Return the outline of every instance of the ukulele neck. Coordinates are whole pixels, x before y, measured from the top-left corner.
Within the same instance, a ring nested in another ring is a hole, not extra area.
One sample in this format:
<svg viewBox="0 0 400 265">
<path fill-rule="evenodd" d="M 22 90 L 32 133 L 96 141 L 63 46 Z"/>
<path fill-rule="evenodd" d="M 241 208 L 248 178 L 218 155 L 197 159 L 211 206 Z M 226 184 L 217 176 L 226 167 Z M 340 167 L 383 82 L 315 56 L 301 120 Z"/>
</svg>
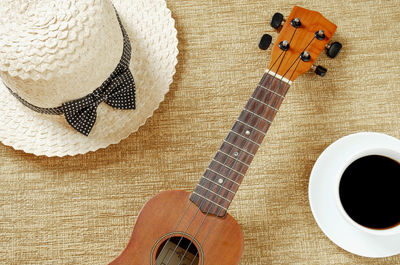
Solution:
<svg viewBox="0 0 400 265">
<path fill-rule="evenodd" d="M 199 207 L 202 212 L 222 217 L 226 215 L 227 210 L 239 187 L 247 170 L 263 140 L 289 88 L 291 82 L 271 72 L 266 72 L 242 111 L 208 167 L 191 195 L 190 200 Z"/>
</svg>

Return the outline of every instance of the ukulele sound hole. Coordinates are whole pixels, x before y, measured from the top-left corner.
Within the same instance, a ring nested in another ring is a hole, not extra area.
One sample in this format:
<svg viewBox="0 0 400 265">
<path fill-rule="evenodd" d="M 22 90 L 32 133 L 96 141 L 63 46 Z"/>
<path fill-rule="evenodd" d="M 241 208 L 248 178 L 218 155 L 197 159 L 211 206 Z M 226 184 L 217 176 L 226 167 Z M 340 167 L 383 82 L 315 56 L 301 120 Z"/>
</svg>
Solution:
<svg viewBox="0 0 400 265">
<path fill-rule="evenodd" d="M 195 244 L 190 240 L 184 237 L 178 236 L 174 236 L 169 238 L 171 239 L 166 238 L 160 245 L 156 253 L 156 261 L 155 265 L 199 265 L 199 254 Z"/>
</svg>

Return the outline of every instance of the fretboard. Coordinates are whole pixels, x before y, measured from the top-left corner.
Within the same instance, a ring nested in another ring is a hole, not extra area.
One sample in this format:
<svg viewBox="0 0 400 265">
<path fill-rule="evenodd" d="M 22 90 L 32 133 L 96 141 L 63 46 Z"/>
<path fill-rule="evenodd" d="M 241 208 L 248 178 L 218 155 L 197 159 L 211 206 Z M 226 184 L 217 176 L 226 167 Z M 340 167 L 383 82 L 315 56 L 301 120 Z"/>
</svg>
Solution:
<svg viewBox="0 0 400 265">
<path fill-rule="evenodd" d="M 247 103 L 203 175 L 191 195 L 190 200 L 198 206 L 202 212 L 219 216 L 225 216 L 228 208 L 238 189 L 242 181 L 247 170 L 263 140 L 289 88 L 289 84 L 276 76 L 272 73 L 265 73 L 263 77 Z"/>
</svg>

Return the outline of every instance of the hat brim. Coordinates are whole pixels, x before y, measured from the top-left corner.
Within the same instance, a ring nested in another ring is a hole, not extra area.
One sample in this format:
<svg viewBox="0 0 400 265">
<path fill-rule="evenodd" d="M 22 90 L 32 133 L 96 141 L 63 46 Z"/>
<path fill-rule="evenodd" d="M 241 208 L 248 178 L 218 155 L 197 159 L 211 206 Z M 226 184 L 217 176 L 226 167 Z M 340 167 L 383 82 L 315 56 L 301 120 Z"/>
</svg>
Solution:
<svg viewBox="0 0 400 265">
<path fill-rule="evenodd" d="M 51 115 L 37 113 L 22 105 L 8 90 L 1 81 L 0 88 L 0 141 L 4 144 L 25 152 L 37 155 L 54 156 L 72 156 L 98 150 L 117 143 L 139 129 L 160 105 L 169 89 L 175 73 L 175 67 L 177 63 L 178 47 L 177 33 L 171 13 L 167 7 L 165 0 L 140 0 L 134 1 L 112 0 L 114 5 L 118 12 L 122 22 L 129 35 L 132 46 L 132 57 L 130 67 L 135 79 L 136 87 L 136 110 L 116 110 L 103 103 L 97 108 L 97 120 L 89 136 L 85 136 L 76 131 L 69 126 L 62 115 Z"/>
</svg>

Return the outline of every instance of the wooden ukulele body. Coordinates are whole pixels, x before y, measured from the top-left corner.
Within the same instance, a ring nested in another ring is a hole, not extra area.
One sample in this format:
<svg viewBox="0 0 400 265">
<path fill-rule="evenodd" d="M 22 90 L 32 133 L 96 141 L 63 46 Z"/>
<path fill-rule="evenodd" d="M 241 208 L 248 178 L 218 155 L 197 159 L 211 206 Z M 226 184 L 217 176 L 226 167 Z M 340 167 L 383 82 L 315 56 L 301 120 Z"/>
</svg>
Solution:
<svg viewBox="0 0 400 265">
<path fill-rule="evenodd" d="M 157 250 L 162 249 L 162 243 L 166 241 L 173 231 L 179 231 L 174 235 L 180 237 L 186 230 L 185 238 L 189 238 L 200 252 L 198 264 L 207 265 L 234 265 L 238 264 L 243 250 L 243 234 L 237 222 L 228 214 L 223 218 L 212 215 L 207 215 L 198 210 L 199 208 L 189 200 L 189 193 L 185 191 L 164 191 L 154 197 L 147 202 L 142 209 L 139 215 L 129 242 L 127 246 L 120 256 L 110 263 L 110 265 L 151 265 L 155 264 Z M 175 228 L 182 216 L 181 222 L 175 230 Z"/>
</svg>

